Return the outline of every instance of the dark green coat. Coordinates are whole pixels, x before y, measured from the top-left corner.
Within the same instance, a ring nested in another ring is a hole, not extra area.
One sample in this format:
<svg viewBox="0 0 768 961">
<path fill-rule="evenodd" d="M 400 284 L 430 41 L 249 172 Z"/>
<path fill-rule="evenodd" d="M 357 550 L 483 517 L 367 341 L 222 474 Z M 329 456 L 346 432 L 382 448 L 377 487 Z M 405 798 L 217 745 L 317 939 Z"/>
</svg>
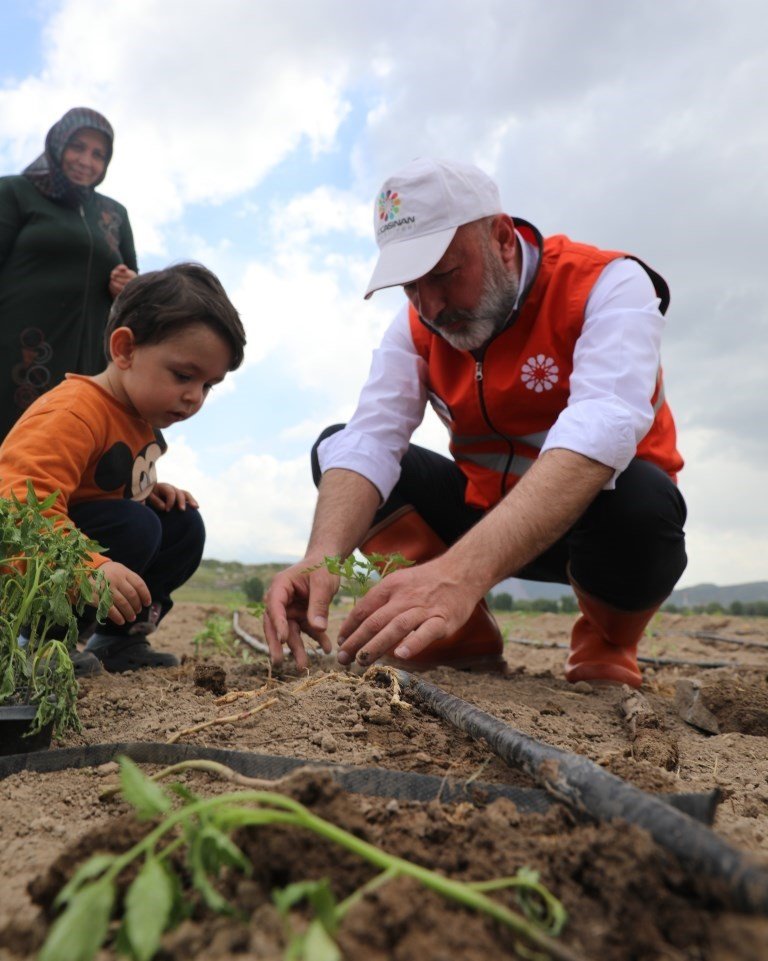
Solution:
<svg viewBox="0 0 768 961">
<path fill-rule="evenodd" d="M 28 179 L 20 175 L 0 178 L 0 441 L 34 398 L 62 381 L 66 372 L 92 375 L 105 368 L 103 333 L 112 301 L 108 289 L 110 271 L 120 262 L 137 271 L 132 233 L 125 207 L 95 191 L 78 206 L 69 206 L 48 198 Z"/>
</svg>

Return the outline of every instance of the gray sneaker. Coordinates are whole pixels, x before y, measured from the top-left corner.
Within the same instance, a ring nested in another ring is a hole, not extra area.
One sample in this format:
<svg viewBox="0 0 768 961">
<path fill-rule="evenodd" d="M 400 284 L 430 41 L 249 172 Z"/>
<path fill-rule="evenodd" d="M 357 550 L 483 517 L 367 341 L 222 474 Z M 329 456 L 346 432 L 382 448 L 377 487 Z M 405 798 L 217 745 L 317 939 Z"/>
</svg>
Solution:
<svg viewBox="0 0 768 961">
<path fill-rule="evenodd" d="M 85 651 L 73 651 L 70 655 L 73 664 L 75 677 L 77 678 L 93 676 L 100 674 L 103 670 L 100 660 L 92 653 Z"/>
</svg>

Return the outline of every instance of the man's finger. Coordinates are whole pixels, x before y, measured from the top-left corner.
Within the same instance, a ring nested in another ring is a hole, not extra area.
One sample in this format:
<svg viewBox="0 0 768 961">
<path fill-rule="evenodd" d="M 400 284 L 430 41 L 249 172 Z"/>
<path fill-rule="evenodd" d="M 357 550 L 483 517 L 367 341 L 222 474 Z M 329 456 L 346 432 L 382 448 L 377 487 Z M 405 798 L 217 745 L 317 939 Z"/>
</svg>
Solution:
<svg viewBox="0 0 768 961">
<path fill-rule="evenodd" d="M 309 595 L 307 603 L 307 623 L 316 631 L 326 631 L 328 624 L 328 615 L 331 602 L 338 588 L 338 578 L 319 571 L 317 575 L 309 576 Z"/>
<path fill-rule="evenodd" d="M 287 644 L 295 660 L 297 668 L 301 671 L 308 669 L 308 657 L 302 641 L 298 624 L 294 621 L 290 621 L 288 627 L 288 635 Z"/>
<path fill-rule="evenodd" d="M 447 632 L 445 621 L 438 617 L 432 617 L 404 638 L 395 648 L 393 652 L 394 656 L 403 660 L 407 660 L 423 651 L 436 641 L 446 636 Z"/>
<path fill-rule="evenodd" d="M 361 599 L 355 605 L 339 627 L 339 640 L 350 638 L 375 612 L 389 601 L 391 594 L 383 582 L 373 588 Z"/>
<path fill-rule="evenodd" d="M 356 633 L 345 642 L 345 650 L 353 656 L 361 665 L 368 665 L 388 653 L 424 623 L 425 611 L 415 608 L 391 615 L 385 607 L 379 610 L 361 626 Z"/>
<path fill-rule="evenodd" d="M 288 633 L 288 619 L 285 611 L 292 599 L 293 592 L 279 583 L 273 582 L 266 598 L 266 611 L 277 642 L 281 645 L 286 641 Z"/>
<path fill-rule="evenodd" d="M 265 612 L 263 619 L 263 626 L 266 640 L 268 645 L 270 661 L 273 666 L 277 668 L 282 666 L 283 660 L 283 648 L 278 638 L 268 612 Z"/>
</svg>

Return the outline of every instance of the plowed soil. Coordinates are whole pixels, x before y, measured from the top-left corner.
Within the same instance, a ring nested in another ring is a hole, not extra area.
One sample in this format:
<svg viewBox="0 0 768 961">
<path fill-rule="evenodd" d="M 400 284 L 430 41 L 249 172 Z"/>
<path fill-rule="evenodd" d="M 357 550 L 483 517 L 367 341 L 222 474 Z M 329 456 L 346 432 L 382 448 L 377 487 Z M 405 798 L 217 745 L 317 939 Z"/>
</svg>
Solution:
<svg viewBox="0 0 768 961">
<path fill-rule="evenodd" d="M 397 854 L 456 878 L 476 881 L 514 874 L 523 865 L 540 871 L 542 882 L 563 902 L 570 918 L 559 941 L 577 957 L 606 961 L 760 961 L 768 958 L 768 918 L 744 915 L 724 905 L 704 879 L 691 877 L 640 828 L 617 821 L 595 824 L 556 802 L 544 813 L 526 814 L 507 798 L 483 804 L 402 801 L 344 793 L 321 768 L 329 762 L 425 773 L 448 779 L 537 787 L 527 775 L 506 765 L 488 748 L 416 706 L 394 703 L 390 689 L 338 668 L 332 658 L 317 658 L 307 678 L 289 669 L 271 678 L 265 657 L 194 650 L 193 640 L 213 614 L 229 616 L 227 609 L 183 603 L 175 607 L 151 642 L 182 657 L 181 667 L 82 680 L 79 707 L 83 730 L 56 743 L 55 748 L 123 741 L 172 741 L 313 760 L 313 766 L 275 784 L 320 815 Z M 504 615 L 509 674 L 486 676 L 439 669 L 423 677 L 540 741 L 583 755 L 634 785 L 652 793 L 722 792 L 713 832 L 768 870 L 768 620 L 753 618 L 657 615 L 640 653 L 685 663 L 644 667 L 642 698 L 631 697 L 626 689 L 566 684 L 561 668 L 573 615 Z M 22 772 L 0 781 L 0 961 L 34 958 L 49 926 L 51 900 L 64 879 L 93 851 L 127 848 L 137 829 L 129 808 L 120 798 L 100 799 L 116 767 L 45 773 Z M 238 838 L 257 870 L 249 879 L 233 873 L 222 879 L 222 891 L 239 909 L 240 917 L 218 917 L 201 909 L 164 937 L 161 959 L 280 959 L 285 949 L 284 932 L 270 892 L 294 881 L 328 877 L 338 898 L 346 897 L 373 875 L 373 869 L 324 841 L 282 828 L 261 828 Z M 524 958 L 511 935 L 496 923 L 426 892 L 408 879 L 397 879 L 365 896 L 345 917 L 338 940 L 344 958 L 434 961 Z M 186 773 L 181 778 L 199 795 L 226 789 L 206 773 Z M 240 622 L 255 637 L 261 636 L 260 624 L 246 616 Z M 514 908 L 513 893 L 492 896 Z M 117 957 L 110 946 L 99 955 L 100 960 Z"/>
</svg>

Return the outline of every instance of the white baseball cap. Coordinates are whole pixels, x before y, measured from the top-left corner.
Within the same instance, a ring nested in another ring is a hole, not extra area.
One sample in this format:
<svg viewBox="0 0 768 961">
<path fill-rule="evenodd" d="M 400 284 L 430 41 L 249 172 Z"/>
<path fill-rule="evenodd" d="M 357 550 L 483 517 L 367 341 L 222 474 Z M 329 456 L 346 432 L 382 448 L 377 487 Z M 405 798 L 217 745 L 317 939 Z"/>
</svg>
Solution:
<svg viewBox="0 0 768 961">
<path fill-rule="evenodd" d="M 385 181 L 374 203 L 374 231 L 380 254 L 365 294 L 366 300 L 377 290 L 410 282 L 429 272 L 439 261 L 447 249 L 459 226 L 503 212 L 497 185 L 487 174 L 473 165 L 427 158 L 417 158 Z"/>
</svg>

